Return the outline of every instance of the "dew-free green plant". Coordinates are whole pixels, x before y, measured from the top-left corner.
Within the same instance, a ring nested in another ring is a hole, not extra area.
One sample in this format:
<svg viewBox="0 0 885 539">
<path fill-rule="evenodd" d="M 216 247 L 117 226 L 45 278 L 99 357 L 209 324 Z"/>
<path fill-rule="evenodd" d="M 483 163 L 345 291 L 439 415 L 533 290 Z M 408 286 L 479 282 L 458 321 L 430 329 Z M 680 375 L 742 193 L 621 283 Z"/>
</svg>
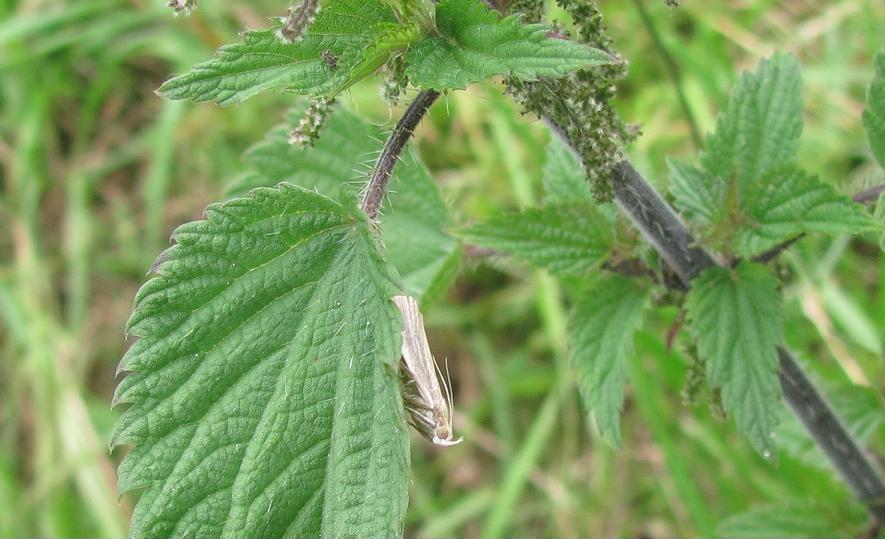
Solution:
<svg viewBox="0 0 885 539">
<path fill-rule="evenodd" d="M 666 301 L 684 310 L 691 350 L 714 398 L 763 458 L 774 460 L 781 437 L 807 449 L 803 436 L 784 412 L 783 399 L 872 515 L 885 519 L 885 487 L 875 466 L 859 447 L 870 422 L 841 421 L 784 346 L 779 275 L 765 264 L 806 233 L 873 235 L 883 229 L 872 213 L 794 161 L 802 126 L 802 83 L 797 59 L 778 53 L 739 80 L 697 164 L 671 161 L 671 196 L 680 217 L 625 160 L 620 146 L 635 136 L 608 103 L 624 71 L 592 1 L 560 0 L 573 17 L 578 38 L 540 21 L 540 2 L 492 3 L 476 0 L 306 0 L 268 28 L 243 34 L 242 42 L 222 47 L 216 57 L 166 82 L 157 92 L 165 98 L 233 104 L 273 88 L 309 97 L 289 110 L 285 122 L 245 153 L 246 171 L 231 185 L 228 201 L 209 206 L 203 220 L 181 226 L 138 294 L 127 331 L 138 338 L 123 359 L 115 403 L 127 404 L 111 444 L 135 444 L 119 469 L 121 491 L 141 490 L 131 525 L 131 536 L 323 537 L 383 537 L 400 535 L 408 499 L 409 451 L 400 359 L 402 318 L 391 298 L 406 293 L 427 305 L 450 287 L 466 245 L 514 258 L 560 277 L 574 293 L 568 354 L 591 421 L 606 443 L 620 445 L 619 419 L 636 332 L 650 311 Z M 428 170 L 408 147 L 415 127 L 439 95 L 499 75 L 524 108 L 547 121 L 554 135 L 546 155 L 543 205 L 464 226 L 455 222 Z M 337 95 L 380 70 L 420 92 L 390 135 L 332 101 Z M 879 54 L 864 121 L 874 153 L 885 162 L 885 55 Z M 722 530 L 738 536 L 750 517 L 735 516 Z M 830 521 L 820 517 L 808 529 L 818 531 Z M 867 410 L 880 405 L 876 398 L 862 400 Z M 175 3 L 174 9 L 191 9 L 194 3 Z"/>
</svg>

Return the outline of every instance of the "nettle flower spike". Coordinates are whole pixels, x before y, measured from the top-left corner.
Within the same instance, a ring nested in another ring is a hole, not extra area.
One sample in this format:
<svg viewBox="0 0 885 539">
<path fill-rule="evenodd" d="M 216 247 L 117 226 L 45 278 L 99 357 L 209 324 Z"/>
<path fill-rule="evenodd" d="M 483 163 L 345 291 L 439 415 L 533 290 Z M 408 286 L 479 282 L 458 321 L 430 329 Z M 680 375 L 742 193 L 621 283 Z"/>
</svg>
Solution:
<svg viewBox="0 0 885 539">
<path fill-rule="evenodd" d="M 172 8 L 176 16 L 177 14 L 183 13 L 188 16 L 197 6 L 199 0 L 169 0 L 168 7 Z"/>
<path fill-rule="evenodd" d="M 310 104 L 301 119 L 298 126 L 291 131 L 289 135 L 289 141 L 291 144 L 303 147 L 312 146 L 319 136 L 321 130 L 332 111 L 332 106 L 337 99 L 322 97 L 311 100 Z"/>
<path fill-rule="evenodd" d="M 302 38 L 307 28 L 313 23 L 320 8 L 319 0 L 303 0 L 296 6 L 290 7 L 287 15 L 279 32 L 280 37 L 285 41 L 291 43 L 296 41 Z"/>
</svg>

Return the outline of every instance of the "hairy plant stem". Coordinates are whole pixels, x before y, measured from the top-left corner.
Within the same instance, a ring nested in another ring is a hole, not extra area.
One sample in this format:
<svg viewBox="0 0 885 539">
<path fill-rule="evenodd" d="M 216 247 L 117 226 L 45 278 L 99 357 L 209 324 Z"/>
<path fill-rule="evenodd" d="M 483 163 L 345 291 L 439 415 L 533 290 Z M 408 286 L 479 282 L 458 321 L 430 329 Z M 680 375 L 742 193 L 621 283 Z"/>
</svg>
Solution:
<svg viewBox="0 0 885 539">
<path fill-rule="evenodd" d="M 784 346 L 777 349 L 780 363 L 779 377 L 784 400 L 855 494 L 878 522 L 885 522 L 885 485 L 880 470 L 848 431 L 825 398 L 817 389 L 792 355 Z M 674 211 L 630 163 L 624 159 L 611 171 L 615 200 L 678 276 L 684 286 L 689 287 L 692 279 L 704 270 L 717 264 L 713 257 L 695 244 L 695 240 Z M 571 147 L 568 135 L 559 129 L 554 130 Z"/>
<path fill-rule="evenodd" d="M 424 90 L 417 95 L 398 122 L 384 146 L 375 166 L 363 196 L 361 207 L 371 221 L 377 220 L 390 177 L 399 158 L 418 124 L 435 101 L 441 94 L 433 90 Z"/>
</svg>

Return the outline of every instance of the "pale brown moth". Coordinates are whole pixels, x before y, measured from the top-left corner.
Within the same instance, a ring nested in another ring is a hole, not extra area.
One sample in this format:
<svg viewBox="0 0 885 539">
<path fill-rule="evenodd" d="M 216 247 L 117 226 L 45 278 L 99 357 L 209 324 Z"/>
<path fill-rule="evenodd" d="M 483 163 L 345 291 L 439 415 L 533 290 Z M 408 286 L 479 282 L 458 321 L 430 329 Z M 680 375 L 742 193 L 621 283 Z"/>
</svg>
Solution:
<svg viewBox="0 0 885 539">
<path fill-rule="evenodd" d="M 424 327 L 423 319 L 416 299 L 406 295 L 397 295 L 393 299 L 403 316 L 401 375 L 405 405 L 410 421 L 417 431 L 436 445 L 449 446 L 462 442 L 462 438 L 454 439 L 451 405 L 452 395 L 448 384 L 442 379 L 441 372 L 430 350 Z"/>
</svg>

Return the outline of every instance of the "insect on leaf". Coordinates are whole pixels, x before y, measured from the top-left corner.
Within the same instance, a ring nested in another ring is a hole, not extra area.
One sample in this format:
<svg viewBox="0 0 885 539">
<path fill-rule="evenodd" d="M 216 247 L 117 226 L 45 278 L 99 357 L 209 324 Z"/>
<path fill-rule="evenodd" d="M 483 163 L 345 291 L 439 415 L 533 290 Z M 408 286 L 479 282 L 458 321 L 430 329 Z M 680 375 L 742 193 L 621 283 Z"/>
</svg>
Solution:
<svg viewBox="0 0 885 539">
<path fill-rule="evenodd" d="M 402 351 L 402 362 L 406 408 L 410 415 L 413 426 L 424 436 L 436 445 L 445 446 L 455 445 L 461 442 L 461 438 L 455 439 L 452 421 L 452 397 L 448 385 L 442 390 L 439 377 L 441 372 L 430 350 L 418 302 L 411 296 L 399 294 L 392 298 L 403 316 Z"/>
</svg>

